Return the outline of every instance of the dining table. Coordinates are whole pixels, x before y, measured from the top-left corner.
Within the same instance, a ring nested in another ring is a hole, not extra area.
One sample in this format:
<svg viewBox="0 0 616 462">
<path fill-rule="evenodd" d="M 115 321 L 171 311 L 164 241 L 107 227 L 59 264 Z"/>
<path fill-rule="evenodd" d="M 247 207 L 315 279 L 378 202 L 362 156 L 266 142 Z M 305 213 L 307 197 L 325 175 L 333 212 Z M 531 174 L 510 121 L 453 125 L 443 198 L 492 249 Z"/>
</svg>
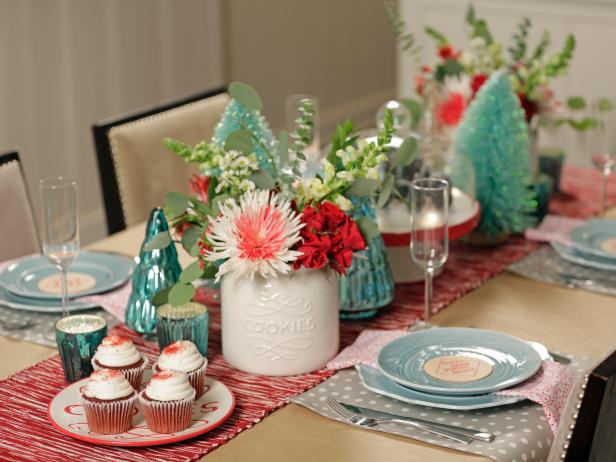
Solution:
<svg viewBox="0 0 616 462">
<path fill-rule="evenodd" d="M 616 347 L 616 303 L 613 297 L 577 289 L 536 282 L 505 271 L 452 303 L 433 317 L 433 324 L 440 326 L 470 326 L 500 331 L 520 338 L 541 342 L 551 350 L 570 353 L 580 357 L 600 358 Z M 265 417 L 250 429 L 237 434 L 234 438 L 202 458 L 208 462 L 245 460 L 271 462 L 292 460 L 296 462 L 321 461 L 325 460 L 363 462 L 411 461 L 426 462 L 471 461 L 490 460 L 484 457 L 435 446 L 395 435 L 366 431 L 333 421 L 296 404 L 289 404 Z M 5 378 L 56 353 L 56 349 L 0 335 L 0 377 Z M 88 250 L 112 252 L 133 256 L 138 254 L 143 237 L 144 224 L 132 227 L 87 246 Z M 190 261 L 190 256 L 178 247 L 180 263 L 184 266 Z M 616 217 L 616 207 L 606 211 L 606 217 Z"/>
</svg>

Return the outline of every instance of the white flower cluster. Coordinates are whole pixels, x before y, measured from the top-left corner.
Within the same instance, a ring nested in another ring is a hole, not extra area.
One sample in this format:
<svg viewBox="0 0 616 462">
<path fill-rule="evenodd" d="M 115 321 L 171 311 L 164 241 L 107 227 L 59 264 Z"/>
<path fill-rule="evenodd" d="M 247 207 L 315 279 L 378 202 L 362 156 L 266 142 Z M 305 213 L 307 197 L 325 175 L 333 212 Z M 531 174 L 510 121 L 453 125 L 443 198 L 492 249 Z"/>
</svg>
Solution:
<svg viewBox="0 0 616 462">
<path fill-rule="evenodd" d="M 323 173 L 306 184 L 300 182 L 296 186 L 297 195 L 303 202 L 329 200 L 345 211 L 351 210 L 353 206 L 352 202 L 343 194 L 357 179 L 365 179 L 378 180 L 380 176 L 379 166 L 383 161 L 387 160 L 387 156 L 379 151 L 372 143 L 359 148 L 351 146 L 337 151 L 336 155 L 340 160 L 338 168 L 326 159 L 322 160 Z"/>
<path fill-rule="evenodd" d="M 251 191 L 255 189 L 255 184 L 248 178 L 259 169 L 256 155 L 253 153 L 247 156 L 238 151 L 232 150 L 223 153 L 216 161 L 216 167 L 220 172 L 218 176 L 218 184 L 215 190 L 217 194 L 226 193 L 233 197 L 238 196 L 247 191 Z"/>
</svg>

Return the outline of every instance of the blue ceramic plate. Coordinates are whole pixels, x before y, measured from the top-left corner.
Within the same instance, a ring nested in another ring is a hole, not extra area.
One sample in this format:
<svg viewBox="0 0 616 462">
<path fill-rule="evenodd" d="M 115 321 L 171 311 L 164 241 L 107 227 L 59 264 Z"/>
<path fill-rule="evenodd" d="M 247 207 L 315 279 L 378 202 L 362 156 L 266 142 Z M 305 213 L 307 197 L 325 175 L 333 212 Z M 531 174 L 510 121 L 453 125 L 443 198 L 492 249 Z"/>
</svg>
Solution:
<svg viewBox="0 0 616 462">
<path fill-rule="evenodd" d="M 70 293 L 71 297 L 91 295 L 108 291 L 118 287 L 125 283 L 131 275 L 135 266 L 133 259 L 115 254 L 92 252 L 80 252 L 77 258 L 69 267 L 69 273 L 80 273 L 91 277 L 96 281 L 92 287 L 77 293 Z M 45 299 L 47 304 L 50 300 L 59 300 L 62 296 L 39 290 L 39 282 L 44 278 L 58 274 L 58 270 L 42 254 L 23 258 L 8 266 L 0 275 L 0 285 L 13 294 L 25 297 L 40 299 Z"/>
<path fill-rule="evenodd" d="M 572 247 L 565 246 L 556 242 L 550 242 L 553 248 L 561 258 L 572 263 L 594 268 L 611 271 L 616 271 L 616 259 L 586 253 Z"/>
<path fill-rule="evenodd" d="M 0 286 L 0 306 L 4 306 L 12 309 L 46 313 L 62 313 L 62 308 L 61 301 L 53 299 L 39 299 L 23 297 L 13 294 Z M 69 312 L 81 311 L 96 308 L 98 304 L 86 302 L 76 302 L 72 300 L 69 303 Z"/>
<path fill-rule="evenodd" d="M 571 230 L 570 237 L 576 248 L 583 252 L 612 260 L 616 265 L 616 252 L 605 248 L 609 245 L 611 249 L 616 249 L 616 220 L 602 219 L 595 219 L 587 221 L 589 223 Z"/>
<path fill-rule="evenodd" d="M 392 398 L 404 402 L 416 405 L 421 405 L 444 409 L 459 410 L 470 410 L 486 408 L 512 404 L 525 400 L 525 398 L 521 397 L 501 396 L 491 393 L 473 396 L 457 396 L 437 395 L 414 390 L 403 386 L 393 381 L 388 378 L 378 370 L 365 364 L 355 366 L 364 387 L 372 392 Z"/>
<path fill-rule="evenodd" d="M 513 386 L 533 376 L 540 369 L 541 359 L 538 353 L 527 343 L 508 335 L 492 331 L 473 328 L 435 328 L 412 333 L 388 343 L 379 353 L 377 363 L 381 371 L 390 379 L 404 386 L 429 393 L 448 395 L 474 395 L 490 393 Z M 426 371 L 425 366 L 432 364 L 443 373 L 437 378 Z M 468 363 L 462 367 L 455 363 L 459 361 Z M 478 374 L 482 369 L 484 374 Z M 466 381 L 453 381 L 462 379 Z"/>
</svg>

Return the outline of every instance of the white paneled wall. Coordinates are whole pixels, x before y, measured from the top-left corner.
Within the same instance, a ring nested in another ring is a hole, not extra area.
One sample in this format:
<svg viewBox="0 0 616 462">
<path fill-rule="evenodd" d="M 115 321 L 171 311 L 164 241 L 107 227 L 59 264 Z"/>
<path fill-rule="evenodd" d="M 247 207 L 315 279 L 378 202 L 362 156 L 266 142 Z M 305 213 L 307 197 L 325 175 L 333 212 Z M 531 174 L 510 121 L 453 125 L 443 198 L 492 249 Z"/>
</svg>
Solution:
<svg viewBox="0 0 616 462">
<path fill-rule="evenodd" d="M 97 167 L 90 129 L 92 123 L 103 118 L 163 102 L 222 84 L 223 74 L 220 20 L 220 0 L 0 0 L 0 152 L 17 147 L 22 158 L 36 211 L 39 203 L 38 178 L 55 175 L 75 176 L 79 185 L 79 203 L 82 237 L 85 243 L 106 235 Z M 143 177 L 135 181 L 149 181 Z"/>
<path fill-rule="evenodd" d="M 616 100 L 616 0 L 597 1 L 553 0 L 481 0 L 473 2 L 478 16 L 486 19 L 496 39 L 508 45 L 511 35 L 521 18 L 528 16 L 534 25 L 530 43 L 535 43 L 545 27 L 552 32 L 552 45 L 551 50 L 555 51 L 561 47 L 568 32 L 575 34 L 577 45 L 573 61 L 568 74 L 555 80 L 552 86 L 558 98 L 563 101 L 569 96 L 581 94 L 589 100 L 606 97 Z M 468 29 L 464 19 L 469 2 L 465 0 L 399 0 L 401 13 L 409 28 L 416 36 L 421 44 L 424 61 L 428 64 L 435 62 L 436 55 L 433 43 L 423 32 L 424 26 L 431 25 L 444 32 L 454 45 L 467 46 Z M 542 131 L 540 143 L 561 146 L 567 151 L 567 162 L 581 165 L 589 165 L 590 143 L 588 136 L 579 135 L 566 127 L 548 133 Z M 412 60 L 403 52 L 399 52 L 398 69 L 398 89 L 401 96 L 413 95 L 415 69 Z M 616 148 L 616 114 L 611 113 L 608 124 L 611 149 Z"/>
</svg>

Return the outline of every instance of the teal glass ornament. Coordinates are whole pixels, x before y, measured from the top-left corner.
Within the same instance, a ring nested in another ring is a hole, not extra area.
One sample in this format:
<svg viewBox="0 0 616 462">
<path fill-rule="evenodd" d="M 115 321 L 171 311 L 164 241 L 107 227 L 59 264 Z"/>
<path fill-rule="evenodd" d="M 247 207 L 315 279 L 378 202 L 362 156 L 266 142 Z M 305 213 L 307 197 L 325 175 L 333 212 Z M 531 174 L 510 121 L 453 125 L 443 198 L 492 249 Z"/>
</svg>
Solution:
<svg viewBox="0 0 616 462">
<path fill-rule="evenodd" d="M 167 221 L 161 208 L 154 208 L 151 213 L 146 226 L 146 235 L 141 247 L 139 262 L 132 277 L 132 292 L 129 298 L 125 319 L 126 325 L 137 332 L 147 334 L 153 334 L 156 329 L 156 310 L 150 301 L 158 291 L 171 286 L 177 282 L 182 271 L 175 246 L 172 244 L 163 249 L 157 249 L 145 252 L 144 247 L 157 233 L 170 230 Z"/>
<path fill-rule="evenodd" d="M 233 98 L 227 106 L 221 118 L 214 131 L 212 142 L 219 147 L 224 147 L 227 138 L 229 134 L 239 129 L 248 129 L 258 138 L 260 143 L 267 148 L 271 152 L 275 146 L 276 140 L 265 117 L 257 110 L 248 110 L 240 103 Z M 255 144 L 254 150 L 260 168 L 265 170 L 273 176 L 275 170 L 271 164 L 271 160 L 262 146 Z"/>
<path fill-rule="evenodd" d="M 375 316 L 380 308 L 386 306 L 393 300 L 394 290 L 394 281 L 387 257 L 386 247 L 380 234 L 371 239 L 367 249 L 354 253 L 352 264 L 344 276 L 340 276 L 340 319 L 365 319 Z M 373 198 L 365 197 L 355 201 L 353 215 L 354 220 L 366 216 L 376 222 L 376 215 Z"/>
</svg>

